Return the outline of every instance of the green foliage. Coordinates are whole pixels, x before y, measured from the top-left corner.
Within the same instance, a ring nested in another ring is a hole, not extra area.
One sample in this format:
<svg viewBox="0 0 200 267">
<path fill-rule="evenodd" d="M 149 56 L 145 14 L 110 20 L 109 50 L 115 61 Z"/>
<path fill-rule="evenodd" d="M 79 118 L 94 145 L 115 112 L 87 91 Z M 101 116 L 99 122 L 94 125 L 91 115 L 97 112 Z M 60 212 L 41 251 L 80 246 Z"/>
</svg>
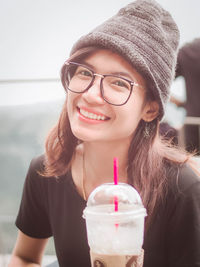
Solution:
<svg viewBox="0 0 200 267">
<path fill-rule="evenodd" d="M 14 224 L 14 221 L 17 214 L 20 202 L 23 185 L 27 170 L 31 159 L 34 157 L 44 153 L 44 148 L 45 138 L 48 132 L 54 125 L 57 122 L 60 111 L 61 111 L 62 103 L 46 103 L 22 106 L 5 106 L 0 107 L 0 204 L 0 250 L 10 254 L 16 238 L 17 230 Z M 52 244 L 47 250 L 47 254 L 52 252 Z M 10 220 L 6 221 L 6 218 L 14 218 Z"/>
</svg>

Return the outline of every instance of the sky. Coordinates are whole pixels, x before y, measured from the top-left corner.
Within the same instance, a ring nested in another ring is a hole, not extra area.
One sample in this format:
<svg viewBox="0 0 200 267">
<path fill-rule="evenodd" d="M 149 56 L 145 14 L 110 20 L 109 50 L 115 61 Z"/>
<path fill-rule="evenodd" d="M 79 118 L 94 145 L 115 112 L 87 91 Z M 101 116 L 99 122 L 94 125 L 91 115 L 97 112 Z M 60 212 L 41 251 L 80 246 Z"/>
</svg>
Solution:
<svg viewBox="0 0 200 267">
<path fill-rule="evenodd" d="M 0 92 L 0 105 L 14 105 L 56 100 L 64 98 L 65 94 L 60 81 L 44 82 L 20 82 L 20 80 L 59 79 L 60 70 L 63 63 L 68 56 L 71 48 L 75 41 L 82 35 L 87 33 L 96 26 L 116 13 L 122 7 L 131 2 L 126 0 L 74 0 L 72 1 L 66 0 L 0 0 L 1 5 L 0 12 Z M 171 13 L 178 25 L 181 33 L 180 45 L 190 41 L 199 35 L 199 20 L 200 0 L 158 0 L 159 3 Z M 178 96 L 183 97 L 183 89 L 179 82 L 172 89 Z"/>
</svg>

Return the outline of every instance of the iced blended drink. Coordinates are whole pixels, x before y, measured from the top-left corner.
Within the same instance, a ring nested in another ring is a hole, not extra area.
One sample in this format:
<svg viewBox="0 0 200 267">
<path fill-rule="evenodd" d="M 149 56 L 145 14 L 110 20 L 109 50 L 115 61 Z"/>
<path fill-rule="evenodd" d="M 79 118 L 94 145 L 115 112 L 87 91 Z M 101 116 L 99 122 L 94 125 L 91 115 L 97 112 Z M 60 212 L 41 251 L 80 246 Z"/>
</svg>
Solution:
<svg viewBox="0 0 200 267">
<path fill-rule="evenodd" d="M 91 263 L 93 267 L 137 267 L 142 267 L 143 261 L 143 253 L 142 249 L 144 230 L 144 218 L 146 215 L 146 211 L 142 204 L 140 196 L 134 188 L 128 184 L 120 183 L 117 186 L 111 183 L 107 183 L 96 188 L 89 197 L 83 216 L 86 220 L 88 242 L 90 247 Z M 117 200 L 117 210 L 115 208 L 116 202 Z"/>
</svg>

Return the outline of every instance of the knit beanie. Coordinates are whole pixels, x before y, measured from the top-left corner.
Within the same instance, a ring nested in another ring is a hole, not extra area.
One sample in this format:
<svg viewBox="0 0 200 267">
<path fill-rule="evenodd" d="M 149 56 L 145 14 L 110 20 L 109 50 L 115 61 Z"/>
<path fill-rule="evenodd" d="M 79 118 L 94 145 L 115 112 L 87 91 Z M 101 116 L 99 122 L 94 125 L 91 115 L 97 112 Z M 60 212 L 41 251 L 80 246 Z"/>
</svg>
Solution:
<svg viewBox="0 0 200 267">
<path fill-rule="evenodd" d="M 159 116 L 160 121 L 164 114 L 166 104 L 169 97 L 171 83 L 174 78 L 177 54 L 177 50 L 179 42 L 179 31 L 176 24 L 168 11 L 164 10 L 155 0 L 136 0 L 123 8 L 115 15 L 93 30 L 89 33 L 81 37 L 73 46 L 70 54 L 72 55 L 78 50 L 85 47 L 93 46 L 108 49 L 122 56 L 140 73 L 145 80 L 147 85 L 147 89 L 151 91 L 160 105 Z"/>
</svg>

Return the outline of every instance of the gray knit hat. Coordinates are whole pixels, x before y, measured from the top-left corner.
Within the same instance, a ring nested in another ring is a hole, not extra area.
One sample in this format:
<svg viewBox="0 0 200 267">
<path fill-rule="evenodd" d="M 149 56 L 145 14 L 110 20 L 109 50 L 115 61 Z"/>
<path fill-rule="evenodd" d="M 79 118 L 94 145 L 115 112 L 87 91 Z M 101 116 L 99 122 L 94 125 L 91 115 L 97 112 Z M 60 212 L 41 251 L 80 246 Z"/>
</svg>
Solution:
<svg viewBox="0 0 200 267">
<path fill-rule="evenodd" d="M 165 10 L 156 2 L 153 0 L 136 0 L 136 1 L 119 10 L 118 13 L 86 35 L 81 37 L 72 48 L 71 55 L 81 48 L 92 46 L 109 49 L 123 56 L 143 77 L 147 83 L 147 88 L 152 91 L 156 99 L 159 101 L 160 107 L 159 119 L 163 118 L 166 103 L 169 97 L 169 92 L 171 83 L 174 77 L 176 62 L 178 43 L 179 45 L 179 31 L 176 24 L 170 14 Z"/>
</svg>

